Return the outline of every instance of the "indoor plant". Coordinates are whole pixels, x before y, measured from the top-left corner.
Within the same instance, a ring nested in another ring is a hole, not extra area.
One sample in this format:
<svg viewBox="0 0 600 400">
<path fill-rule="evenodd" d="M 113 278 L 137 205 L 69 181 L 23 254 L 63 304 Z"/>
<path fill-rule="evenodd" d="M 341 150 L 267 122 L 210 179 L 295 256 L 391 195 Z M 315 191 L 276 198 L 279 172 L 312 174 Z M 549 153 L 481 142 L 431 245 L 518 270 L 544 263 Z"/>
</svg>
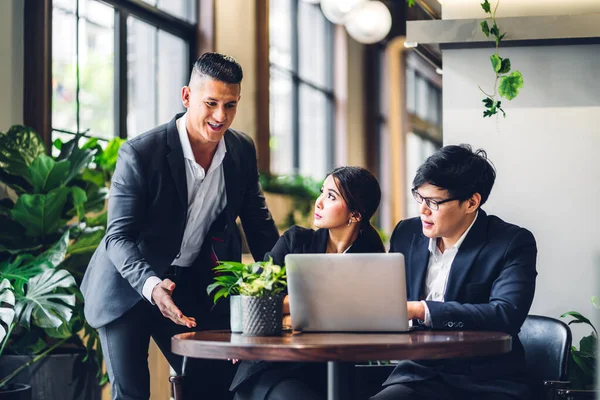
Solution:
<svg viewBox="0 0 600 400">
<path fill-rule="evenodd" d="M 214 294 L 214 303 L 216 304 L 219 299 L 229 297 L 230 299 L 230 326 L 231 332 L 236 333 L 242 332 L 242 312 L 241 297 L 239 294 L 239 284 L 242 279 L 242 273 L 246 267 L 242 262 L 227 261 L 221 262 L 213 269 L 216 273 L 215 282 L 207 287 L 207 292 L 209 295 L 217 289 L 218 289 Z"/>
<path fill-rule="evenodd" d="M 81 360 L 87 363 L 72 369 L 78 372 L 88 369 L 93 358 L 97 360 L 96 372 L 102 384 L 107 378 L 101 371 L 101 351 L 96 331 L 87 324 L 83 315 L 83 298 L 77 288 L 90 258 L 105 232 L 106 220 L 105 202 L 107 195 L 107 183 L 114 168 L 120 140 L 115 140 L 103 149 L 96 139 L 90 139 L 82 146 L 78 145 L 83 135 L 75 135 L 71 141 L 64 143 L 57 139 L 54 144 L 60 154 L 55 157 L 47 155 L 43 142 L 32 129 L 17 125 L 4 132 L 0 132 L 0 271 L 9 282 L 18 304 L 20 296 L 27 296 L 30 280 L 42 276 L 51 269 L 64 276 L 68 273 L 73 281 L 68 289 L 62 287 L 48 288 L 48 296 L 67 290 L 74 303 L 67 306 L 71 309 L 70 320 L 65 319 L 59 329 L 49 328 L 36 322 L 36 318 L 17 318 L 14 331 L 6 337 L 0 366 L 3 371 L 13 370 L 16 363 L 20 365 L 38 361 L 43 358 L 49 369 L 59 369 L 51 366 L 44 351 L 51 347 L 54 353 L 71 354 L 74 362 Z M 94 388 L 92 375 L 92 385 L 79 382 L 72 397 L 89 399 L 99 396 L 98 387 Z M 62 392 L 58 394 L 42 394 L 39 398 L 69 397 Z M 27 379 L 29 377 L 17 376 L 13 380 Z M 29 329 L 22 327 L 30 321 Z M 30 379 L 35 382 L 36 373 Z M 52 372 L 64 375 L 62 371 Z"/>
<path fill-rule="evenodd" d="M 239 286 L 239 291 L 242 296 L 242 317 L 243 334 L 249 336 L 266 336 L 280 334 L 282 327 L 282 312 L 284 293 L 287 284 L 285 266 L 275 265 L 270 257 L 266 262 L 256 262 L 248 265 L 244 268 Z"/>
<path fill-rule="evenodd" d="M 596 356 L 598 337 L 598 332 L 590 320 L 578 312 L 570 311 L 561 315 L 561 317 L 565 317 L 569 316 L 575 318 L 567 324 L 581 323 L 589 325 L 593 331 L 588 335 L 583 337 L 580 341 L 579 350 L 573 345 L 571 349 L 571 356 L 569 360 L 568 373 L 570 383 L 571 382 L 569 390 L 571 398 L 594 398 L 596 386 Z M 594 295 L 591 299 L 596 310 L 600 309 L 600 300 Z M 579 392 L 574 394 L 574 391 L 588 391 L 588 393 Z"/>
</svg>

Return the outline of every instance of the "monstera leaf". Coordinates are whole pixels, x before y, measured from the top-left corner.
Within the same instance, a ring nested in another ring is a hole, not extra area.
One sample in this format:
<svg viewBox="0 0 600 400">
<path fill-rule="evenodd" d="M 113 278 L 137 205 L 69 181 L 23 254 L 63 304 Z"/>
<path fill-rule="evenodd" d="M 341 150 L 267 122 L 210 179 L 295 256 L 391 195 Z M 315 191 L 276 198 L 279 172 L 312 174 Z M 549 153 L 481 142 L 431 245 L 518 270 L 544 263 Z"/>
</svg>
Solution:
<svg viewBox="0 0 600 400">
<path fill-rule="evenodd" d="M 57 289 L 62 288 L 70 288 L 76 285 L 75 280 L 67 270 L 55 270 L 48 270 L 29 279 L 25 294 L 17 296 L 17 303 L 15 308 L 15 312 L 19 319 L 19 323 L 28 329 L 32 323 L 42 328 L 57 328 L 64 323 L 68 323 L 73 313 L 72 308 L 75 304 L 75 295 L 71 294 L 57 293 Z"/>
<path fill-rule="evenodd" d="M 13 322 L 15 314 L 14 308 L 15 304 L 15 297 L 12 288 L 8 279 L 3 279 L 0 283 L 0 320 L 3 324 L 0 324 L 0 344 L 3 342 L 8 332 L 4 327 L 10 328 Z"/>
<path fill-rule="evenodd" d="M 11 127 L 6 133 L 0 133 L 0 169 L 11 175 L 15 175 L 29 177 L 29 167 L 39 155 L 45 154 L 45 150 L 43 142 L 37 134 L 30 128 L 20 125 L 16 125 Z"/>
</svg>

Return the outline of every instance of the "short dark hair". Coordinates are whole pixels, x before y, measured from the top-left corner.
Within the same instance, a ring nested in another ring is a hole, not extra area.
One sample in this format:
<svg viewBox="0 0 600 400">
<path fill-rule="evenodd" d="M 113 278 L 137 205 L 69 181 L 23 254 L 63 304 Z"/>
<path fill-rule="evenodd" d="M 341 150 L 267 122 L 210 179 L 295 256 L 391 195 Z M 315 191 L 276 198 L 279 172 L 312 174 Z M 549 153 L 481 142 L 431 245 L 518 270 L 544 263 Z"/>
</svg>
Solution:
<svg viewBox="0 0 600 400">
<path fill-rule="evenodd" d="M 236 84 L 242 83 L 243 73 L 241 65 L 232 57 L 218 53 L 210 52 L 201 55 L 195 62 L 191 73 L 192 77 L 195 75 L 201 78 L 209 77 L 210 78 L 227 83 Z"/>
<path fill-rule="evenodd" d="M 354 213 L 360 213 L 362 219 L 361 223 L 369 226 L 371 218 L 376 211 L 380 203 L 381 196 L 381 192 L 379 184 L 376 178 L 367 170 L 361 167 L 349 166 L 344 166 L 333 169 L 329 174 L 334 177 L 341 196 L 346 203 L 350 211 Z"/>
<path fill-rule="evenodd" d="M 450 197 L 463 201 L 468 199 L 474 194 L 478 192 L 481 196 L 480 206 L 484 204 L 487 200 L 494 184 L 496 176 L 495 168 L 487 157 L 487 153 L 482 149 L 473 151 L 470 145 L 466 144 L 444 146 L 428 158 L 418 169 L 412 187 L 417 188 L 427 183 L 448 191 Z"/>
</svg>

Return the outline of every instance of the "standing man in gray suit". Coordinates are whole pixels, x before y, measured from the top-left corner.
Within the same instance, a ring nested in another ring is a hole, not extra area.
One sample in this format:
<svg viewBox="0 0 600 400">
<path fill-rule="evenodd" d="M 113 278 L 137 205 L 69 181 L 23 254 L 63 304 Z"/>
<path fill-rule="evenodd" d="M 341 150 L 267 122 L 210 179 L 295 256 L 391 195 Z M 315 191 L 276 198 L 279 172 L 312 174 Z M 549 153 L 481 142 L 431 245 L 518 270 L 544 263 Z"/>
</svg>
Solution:
<svg viewBox="0 0 600 400">
<path fill-rule="evenodd" d="M 241 88 L 242 68 L 233 58 L 215 53 L 206 53 L 195 62 L 188 86 L 182 87 L 181 98 L 187 112 L 177 115 L 169 122 L 126 142 L 120 150 L 109 198 L 107 232 L 90 262 L 81 287 L 85 300 L 85 315 L 90 325 L 98 329 L 110 379 L 113 399 L 149 399 L 150 385 L 147 359 L 150 336 L 154 339 L 171 365 L 178 373 L 182 373 L 182 358 L 170 352 L 171 335 L 192 330 L 229 329 L 227 301 L 214 308 L 205 288 L 213 279 L 212 268 L 218 260 L 241 260 L 241 237 L 235 220 L 239 216 L 254 258 L 259 260 L 273 247 L 279 236 L 266 204 L 258 179 L 256 152 L 252 139 L 245 134 L 229 128 L 236 114 Z M 225 399 L 229 397 L 228 387 L 235 371 L 230 362 L 189 359 L 185 375 L 199 377 L 183 388 L 187 399 Z"/>
</svg>

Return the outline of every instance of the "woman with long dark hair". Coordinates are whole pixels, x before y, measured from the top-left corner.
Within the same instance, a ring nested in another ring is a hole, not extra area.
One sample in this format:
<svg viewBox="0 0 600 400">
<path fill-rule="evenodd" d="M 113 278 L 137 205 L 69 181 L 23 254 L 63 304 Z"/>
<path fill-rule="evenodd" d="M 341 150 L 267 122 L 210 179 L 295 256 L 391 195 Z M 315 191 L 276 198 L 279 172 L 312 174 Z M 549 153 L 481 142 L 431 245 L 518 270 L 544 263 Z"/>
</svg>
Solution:
<svg viewBox="0 0 600 400">
<path fill-rule="evenodd" d="M 297 226 L 293 226 L 284 233 L 271 251 L 265 255 L 265 261 L 271 256 L 276 264 L 283 265 L 285 256 L 292 253 L 381 253 L 385 251 L 381 238 L 369 221 L 380 204 L 381 192 L 377 179 L 366 169 L 346 166 L 337 168 L 328 174 L 323 184 L 320 195 L 315 202 L 315 210 L 313 223 L 317 230 Z M 312 363 L 288 363 L 257 361 L 242 361 L 230 389 L 236 392 L 235 400 L 299 400 L 324 399 L 326 395 L 326 364 Z"/>
</svg>

